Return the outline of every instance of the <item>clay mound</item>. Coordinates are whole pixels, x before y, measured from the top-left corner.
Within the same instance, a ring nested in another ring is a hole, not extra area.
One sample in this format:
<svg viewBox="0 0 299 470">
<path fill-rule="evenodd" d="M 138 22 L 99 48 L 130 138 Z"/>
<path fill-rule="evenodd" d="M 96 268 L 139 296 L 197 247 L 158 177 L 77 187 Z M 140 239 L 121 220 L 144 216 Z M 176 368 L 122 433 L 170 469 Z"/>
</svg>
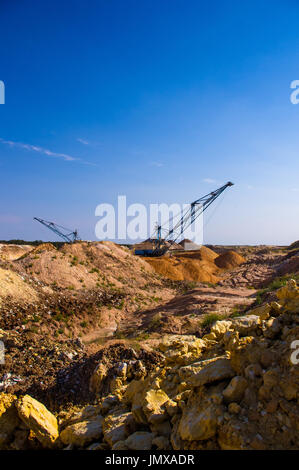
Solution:
<svg viewBox="0 0 299 470">
<path fill-rule="evenodd" d="M 18 302 L 24 302 L 33 303 L 38 300 L 38 296 L 35 290 L 27 283 L 23 277 L 8 269 L 0 268 L 0 299 L 4 300 L 8 297 L 14 298 L 13 299 Z"/>
<path fill-rule="evenodd" d="M 221 270 L 214 264 L 214 259 L 218 256 L 206 247 L 202 247 L 201 249 L 193 253 L 183 253 L 170 257 L 165 256 L 160 258 L 144 258 L 159 274 L 172 280 L 176 280 L 178 281 L 183 280 L 199 282 L 210 282 L 214 283 L 218 282 L 217 273 Z"/>
<path fill-rule="evenodd" d="M 198 250 L 190 251 L 176 254 L 176 257 L 183 258 L 189 258 L 196 259 L 207 262 L 214 262 L 214 261 L 218 256 L 219 255 L 210 249 L 204 246 L 203 246 Z"/>
<path fill-rule="evenodd" d="M 144 285 L 147 281 L 148 273 L 152 272 L 151 268 L 141 259 L 131 254 L 128 249 L 115 244 L 111 242 L 80 242 L 72 244 L 65 244 L 58 250 L 50 243 L 40 245 L 25 256 L 15 262 L 15 266 L 19 273 L 25 273 L 30 276 L 35 280 L 49 286 L 54 285 L 61 288 L 67 288 L 73 290 L 85 288 L 90 289 L 111 285 L 122 288 L 123 284 L 131 286 Z"/>
<path fill-rule="evenodd" d="M 31 254 L 35 254 L 40 253 L 47 251 L 51 251 L 56 250 L 56 247 L 51 243 L 43 243 L 39 245 L 32 250 L 31 249 Z"/>
<path fill-rule="evenodd" d="M 25 245 L 5 244 L 0 244 L 0 258 L 4 260 L 9 261 L 17 259 L 32 250 L 33 247 L 30 245 Z"/>
<path fill-rule="evenodd" d="M 246 261 L 241 255 L 231 250 L 220 255 L 215 259 L 215 263 L 219 268 L 224 269 L 232 269 L 238 266 Z"/>
</svg>

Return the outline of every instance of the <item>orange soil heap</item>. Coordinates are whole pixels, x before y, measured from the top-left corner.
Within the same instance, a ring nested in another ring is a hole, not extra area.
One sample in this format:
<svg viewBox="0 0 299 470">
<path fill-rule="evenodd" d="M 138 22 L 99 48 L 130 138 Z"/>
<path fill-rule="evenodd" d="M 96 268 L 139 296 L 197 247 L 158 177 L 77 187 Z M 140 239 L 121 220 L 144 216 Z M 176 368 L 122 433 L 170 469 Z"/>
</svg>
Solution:
<svg viewBox="0 0 299 470">
<path fill-rule="evenodd" d="M 243 257 L 232 251 L 223 254 L 219 256 L 214 252 L 208 248 L 203 246 L 201 249 L 191 252 L 179 253 L 170 257 L 166 256 L 159 258 L 145 258 L 148 263 L 160 274 L 172 280 L 183 280 L 199 282 L 209 282 L 214 283 L 218 282 L 221 271 L 226 269 L 230 269 L 237 266 L 245 261 Z"/>
<path fill-rule="evenodd" d="M 232 269 L 236 267 L 245 262 L 245 259 L 239 254 L 231 250 L 220 255 L 215 259 L 215 263 L 219 268 L 226 269 Z"/>
</svg>

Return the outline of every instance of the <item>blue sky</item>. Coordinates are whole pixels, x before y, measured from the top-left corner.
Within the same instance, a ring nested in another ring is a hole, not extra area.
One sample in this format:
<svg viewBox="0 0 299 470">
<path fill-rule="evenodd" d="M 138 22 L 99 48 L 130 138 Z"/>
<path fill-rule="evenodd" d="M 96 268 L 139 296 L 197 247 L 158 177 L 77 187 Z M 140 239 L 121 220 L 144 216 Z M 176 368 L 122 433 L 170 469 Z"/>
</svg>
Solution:
<svg viewBox="0 0 299 470">
<path fill-rule="evenodd" d="M 299 238 L 299 106 L 290 103 L 290 83 L 299 78 L 299 4 L 295 1 L 205 1 L 159 0 L 144 1 L 126 0 L 87 1 L 29 0 L 0 0 L 0 78 L 6 85 L 6 104 L 0 106 L 0 239 L 16 238 L 53 240 L 51 233 L 31 219 L 36 216 L 78 229 L 82 238 L 95 239 L 95 208 L 100 202 L 116 203 L 118 195 L 126 194 L 128 203 L 187 203 L 209 192 L 230 179 L 235 183 L 216 210 L 211 206 L 204 237 L 205 243 L 288 244 Z"/>
</svg>

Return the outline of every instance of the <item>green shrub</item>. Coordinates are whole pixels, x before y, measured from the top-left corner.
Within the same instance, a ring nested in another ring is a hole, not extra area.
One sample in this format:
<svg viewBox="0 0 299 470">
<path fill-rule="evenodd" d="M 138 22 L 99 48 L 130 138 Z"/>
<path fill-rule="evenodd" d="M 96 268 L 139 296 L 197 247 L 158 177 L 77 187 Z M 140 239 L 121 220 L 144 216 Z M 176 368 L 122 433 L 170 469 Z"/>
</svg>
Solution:
<svg viewBox="0 0 299 470">
<path fill-rule="evenodd" d="M 221 316 L 219 314 L 215 313 L 205 314 L 204 318 L 201 323 L 201 326 L 204 327 L 210 326 L 218 320 L 222 319 L 221 318 Z"/>
</svg>

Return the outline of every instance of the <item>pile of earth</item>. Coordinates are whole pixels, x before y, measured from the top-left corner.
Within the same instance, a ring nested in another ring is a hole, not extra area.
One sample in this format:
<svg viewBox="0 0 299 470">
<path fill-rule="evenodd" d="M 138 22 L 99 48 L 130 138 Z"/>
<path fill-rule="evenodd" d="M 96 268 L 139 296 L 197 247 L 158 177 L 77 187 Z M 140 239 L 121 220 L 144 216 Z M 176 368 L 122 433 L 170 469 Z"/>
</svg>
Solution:
<svg viewBox="0 0 299 470">
<path fill-rule="evenodd" d="M 0 259 L 7 260 L 9 260 L 8 261 L 17 259 L 26 253 L 27 253 L 32 250 L 33 247 L 30 245 L 26 245 L 6 244 L 2 244 L 1 242 L 0 247 Z"/>
<path fill-rule="evenodd" d="M 120 287 L 127 284 L 131 286 L 137 287 L 145 284 L 148 279 L 147 275 L 152 272 L 151 268 L 141 259 L 132 255 L 128 248 L 123 247 L 110 242 L 78 242 L 73 244 L 64 244 L 58 249 L 50 243 L 43 244 L 37 247 L 30 252 L 14 262 L 15 269 L 20 273 L 25 273 L 30 274 L 32 278 L 46 285 L 64 288 L 79 289 L 86 287 L 90 289 L 111 284 Z"/>
<path fill-rule="evenodd" d="M 94 394 L 94 399 L 88 406 L 74 407 L 54 414 L 38 401 L 29 395 L 17 396 L 7 393 L 0 394 L 0 405 L 1 449 L 55 448 L 101 450 L 105 449 L 120 450 L 229 450 L 298 450 L 299 434 L 298 419 L 299 375 L 294 345 L 299 333 L 299 289 L 293 279 L 287 285 L 276 291 L 277 300 L 255 308 L 243 316 L 215 322 L 208 333 L 202 337 L 179 335 L 165 336 L 159 346 L 159 355 L 151 357 L 140 351 L 138 355 L 134 350 L 106 353 L 98 356 L 87 369 L 82 388 L 88 381 L 89 392 Z M 61 382 L 68 380 L 68 367 Z"/>
<path fill-rule="evenodd" d="M 198 282 L 218 283 L 219 277 L 223 271 L 234 268 L 245 262 L 244 258 L 236 252 L 230 251 L 223 254 L 219 255 L 208 248 L 203 246 L 198 250 L 174 254 L 157 258 L 144 258 L 155 270 L 159 274 L 173 280 L 184 280 Z"/>
<path fill-rule="evenodd" d="M 239 254 L 231 250 L 220 255 L 215 259 L 215 263 L 219 268 L 227 270 L 232 269 L 244 263 L 245 259 Z"/>
<path fill-rule="evenodd" d="M 19 302 L 27 302 L 31 303 L 37 301 L 38 295 L 36 291 L 30 284 L 31 283 L 26 282 L 26 278 L 9 269 L 4 269 L 0 267 L 0 306 L 1 304 L 1 299 L 3 300 L 5 298 L 10 297 L 14 299 Z"/>
<path fill-rule="evenodd" d="M 51 341 L 54 337 L 66 338 L 81 337 L 83 341 L 90 344 L 114 334 L 120 321 L 125 320 L 129 314 L 140 308 L 152 307 L 155 300 L 168 300 L 176 294 L 176 288 L 165 283 L 144 260 L 135 256 L 126 248 L 110 242 L 80 242 L 72 244 L 62 244 L 58 249 L 50 243 L 41 244 L 14 261 L 0 261 L 0 299 L 1 307 L 0 328 L 9 329 L 20 327 L 37 335 L 43 335 Z"/>
<path fill-rule="evenodd" d="M 289 244 L 288 250 L 290 250 L 299 249 L 299 240 L 298 240 L 294 242 L 290 245 Z"/>
</svg>

